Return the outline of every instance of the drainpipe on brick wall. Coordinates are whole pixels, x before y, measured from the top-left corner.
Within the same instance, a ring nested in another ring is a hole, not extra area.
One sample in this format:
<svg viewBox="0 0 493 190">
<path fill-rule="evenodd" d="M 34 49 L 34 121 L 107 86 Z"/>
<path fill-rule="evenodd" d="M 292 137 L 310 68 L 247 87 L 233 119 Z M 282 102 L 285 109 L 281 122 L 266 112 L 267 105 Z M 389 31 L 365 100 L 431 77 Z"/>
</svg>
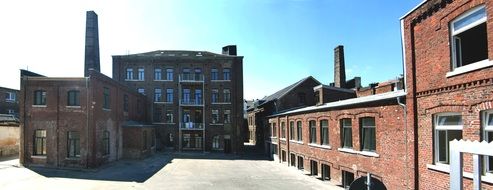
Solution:
<svg viewBox="0 0 493 190">
<path fill-rule="evenodd" d="M 89 129 L 88 131 L 89 125 L 89 119 L 90 107 L 93 105 L 91 104 L 90 106 L 89 98 L 89 93 L 88 82 L 90 75 L 87 77 L 85 77 L 86 95 L 86 168 L 88 168 L 89 152 Z"/>
<path fill-rule="evenodd" d="M 405 168 L 404 172 L 406 177 L 406 186 L 408 190 L 409 188 L 409 183 L 408 166 L 408 138 L 407 121 L 407 109 L 406 105 L 400 102 L 400 98 L 398 96 L 397 99 L 397 103 L 402 107 L 404 114 L 404 119 L 403 117 L 404 123 L 404 127 L 405 133 L 404 131 L 405 139 Z"/>
</svg>

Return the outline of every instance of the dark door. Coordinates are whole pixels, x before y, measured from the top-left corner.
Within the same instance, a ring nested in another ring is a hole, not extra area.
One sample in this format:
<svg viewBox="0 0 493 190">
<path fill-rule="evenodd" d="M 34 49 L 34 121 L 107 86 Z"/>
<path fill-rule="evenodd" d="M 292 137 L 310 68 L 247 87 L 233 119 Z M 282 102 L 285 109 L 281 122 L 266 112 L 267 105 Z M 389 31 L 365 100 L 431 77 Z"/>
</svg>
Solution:
<svg viewBox="0 0 493 190">
<path fill-rule="evenodd" d="M 231 140 L 229 139 L 224 139 L 224 152 L 227 153 L 231 153 Z"/>
</svg>

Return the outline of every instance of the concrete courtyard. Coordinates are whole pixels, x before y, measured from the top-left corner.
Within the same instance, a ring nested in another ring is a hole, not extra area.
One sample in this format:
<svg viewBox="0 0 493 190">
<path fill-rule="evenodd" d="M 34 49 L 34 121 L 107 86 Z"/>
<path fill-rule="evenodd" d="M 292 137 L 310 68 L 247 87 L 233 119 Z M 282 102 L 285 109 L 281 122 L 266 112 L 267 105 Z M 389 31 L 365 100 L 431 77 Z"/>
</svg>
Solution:
<svg viewBox="0 0 493 190">
<path fill-rule="evenodd" d="M 84 189 L 199 189 L 228 189 L 284 189 L 343 189 L 326 182 L 321 181 L 291 167 L 287 167 L 278 163 L 267 160 L 257 155 L 229 155 L 213 153 L 158 153 L 151 157 L 143 160 L 123 160 L 109 164 L 95 170 L 64 170 L 41 168 L 28 168 L 20 167 L 16 158 L 0 161 L 0 189 L 16 190 L 29 189 L 69 189 L 73 190 Z"/>
</svg>

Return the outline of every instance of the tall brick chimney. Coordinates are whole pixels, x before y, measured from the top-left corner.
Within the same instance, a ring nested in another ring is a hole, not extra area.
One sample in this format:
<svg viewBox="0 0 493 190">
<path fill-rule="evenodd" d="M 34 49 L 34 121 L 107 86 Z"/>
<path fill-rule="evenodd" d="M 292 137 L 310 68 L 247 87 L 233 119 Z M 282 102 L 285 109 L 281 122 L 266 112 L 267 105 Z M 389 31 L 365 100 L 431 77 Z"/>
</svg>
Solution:
<svg viewBox="0 0 493 190">
<path fill-rule="evenodd" d="M 345 88 L 345 84 L 346 80 L 345 71 L 344 52 L 344 49 L 342 45 L 338 45 L 334 50 L 334 79 L 335 87 L 344 88 Z"/>
<path fill-rule="evenodd" d="M 236 45 L 229 45 L 222 48 L 222 54 L 225 55 L 231 55 L 236 56 L 237 54 L 237 49 Z"/>
<path fill-rule="evenodd" d="M 97 14 L 93 11 L 87 11 L 86 14 L 86 24 L 85 47 L 85 60 L 84 62 L 85 66 L 84 71 L 84 75 L 86 78 L 89 74 L 89 69 L 93 69 L 99 72 L 100 72 L 100 63 L 99 46 L 98 23 L 98 18 Z"/>
</svg>

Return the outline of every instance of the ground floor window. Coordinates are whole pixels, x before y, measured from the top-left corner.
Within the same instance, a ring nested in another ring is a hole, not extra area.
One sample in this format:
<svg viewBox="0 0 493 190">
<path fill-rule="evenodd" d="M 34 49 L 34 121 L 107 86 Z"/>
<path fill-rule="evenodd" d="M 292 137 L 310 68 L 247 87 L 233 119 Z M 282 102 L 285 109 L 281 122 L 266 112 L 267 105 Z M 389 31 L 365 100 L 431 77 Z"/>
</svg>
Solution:
<svg viewBox="0 0 493 190">
<path fill-rule="evenodd" d="M 449 164 L 449 142 L 455 139 L 459 140 L 462 139 L 462 129 L 463 127 L 461 114 L 457 113 L 442 113 L 444 114 L 439 114 L 435 116 L 435 123 L 434 121 L 435 130 L 434 131 L 435 163 L 445 164 Z"/>
<path fill-rule="evenodd" d="M 321 164 L 321 168 L 322 178 L 320 179 L 325 180 L 330 180 L 330 168 L 329 166 L 325 164 Z"/>
<path fill-rule="evenodd" d="M 483 112 L 482 120 L 483 122 L 483 141 L 492 142 L 493 140 L 493 110 Z M 484 156 L 484 169 L 486 173 L 493 173 L 493 157 L 491 156 Z"/>
<path fill-rule="evenodd" d="M 33 154 L 36 155 L 46 155 L 46 130 L 36 130 L 34 136 L 34 150 Z"/>
<path fill-rule="evenodd" d="M 286 155 L 286 151 L 282 150 L 281 153 L 281 158 L 282 162 L 286 162 L 286 158 L 287 160 Z"/>
<path fill-rule="evenodd" d="M 312 175 L 317 176 L 318 174 L 318 165 L 317 161 L 311 160 L 310 161 L 310 175 Z"/>
<path fill-rule="evenodd" d="M 299 170 L 303 170 L 304 168 L 304 161 L 302 156 L 298 156 L 297 159 L 298 168 Z"/>
<path fill-rule="evenodd" d="M 80 139 L 79 132 L 71 131 L 69 132 L 68 133 L 68 157 L 80 157 Z"/>
<path fill-rule="evenodd" d="M 110 151 L 109 133 L 108 131 L 103 131 L 103 155 L 108 155 Z"/>
<path fill-rule="evenodd" d="M 296 165 L 296 158 L 295 154 L 292 154 L 291 152 L 290 157 L 290 166 L 291 166 L 295 167 Z"/>
<path fill-rule="evenodd" d="M 183 134 L 183 147 L 185 148 L 189 148 L 191 147 L 190 140 L 191 142 L 190 135 L 190 134 Z"/>
<path fill-rule="evenodd" d="M 215 149 L 219 149 L 219 144 L 220 140 L 219 135 L 215 135 L 213 138 L 212 144 L 212 148 Z"/>
<path fill-rule="evenodd" d="M 342 174 L 342 181 L 341 183 L 342 185 L 345 189 L 349 189 L 350 184 L 354 181 L 354 174 L 352 172 L 344 171 L 343 169 Z"/>
<path fill-rule="evenodd" d="M 271 144 L 271 146 L 272 154 L 277 155 L 278 155 L 278 148 L 276 144 Z"/>
</svg>

